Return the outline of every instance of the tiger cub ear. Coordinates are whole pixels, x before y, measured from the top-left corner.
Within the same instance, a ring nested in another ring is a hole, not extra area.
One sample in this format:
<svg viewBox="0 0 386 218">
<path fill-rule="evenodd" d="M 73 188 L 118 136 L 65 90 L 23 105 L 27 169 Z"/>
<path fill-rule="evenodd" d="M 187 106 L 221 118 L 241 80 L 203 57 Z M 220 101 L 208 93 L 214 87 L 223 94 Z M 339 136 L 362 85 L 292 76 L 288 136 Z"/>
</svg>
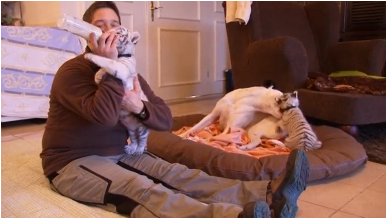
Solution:
<svg viewBox="0 0 386 218">
<path fill-rule="evenodd" d="M 134 32 L 132 32 L 131 39 L 132 43 L 135 44 L 140 40 L 140 34 L 136 31 Z"/>
<path fill-rule="evenodd" d="M 295 92 L 291 93 L 291 97 L 298 98 L 298 92 L 297 91 L 293 91 Z"/>
</svg>

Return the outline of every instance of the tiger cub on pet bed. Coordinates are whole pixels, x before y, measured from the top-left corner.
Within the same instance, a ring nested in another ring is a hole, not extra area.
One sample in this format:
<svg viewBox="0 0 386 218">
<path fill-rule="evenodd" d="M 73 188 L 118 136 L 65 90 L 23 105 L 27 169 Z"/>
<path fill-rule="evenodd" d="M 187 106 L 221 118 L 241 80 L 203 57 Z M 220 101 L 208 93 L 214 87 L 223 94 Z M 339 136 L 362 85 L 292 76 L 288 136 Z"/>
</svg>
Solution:
<svg viewBox="0 0 386 218">
<path fill-rule="evenodd" d="M 305 118 L 302 112 L 299 107 L 299 102 L 297 94 L 297 90 L 292 93 L 285 93 L 280 97 L 276 98 L 276 100 L 282 113 L 282 117 L 280 122 L 278 123 L 281 130 L 285 130 L 288 134 L 284 142 L 285 146 L 292 150 L 295 149 L 304 149 L 305 151 L 309 151 L 319 149 L 323 144 L 318 140 L 316 135 L 311 127 Z"/>
<path fill-rule="evenodd" d="M 131 32 L 126 27 L 121 26 L 114 29 L 119 36 L 119 41 L 117 44 L 118 55 L 123 55 L 116 60 L 113 60 L 90 53 L 85 54 L 85 58 L 102 68 L 95 74 L 95 81 L 98 85 L 103 76 L 107 73 L 121 80 L 122 80 L 125 90 L 133 90 L 133 81 L 136 75 L 137 77 L 136 68 L 136 59 L 133 57 L 135 44 L 139 41 L 140 37 L 139 32 Z M 149 129 L 132 114 L 124 110 L 121 110 L 120 115 L 120 122 L 127 128 L 130 138 L 131 144 L 125 146 L 125 152 L 134 155 L 139 155 L 143 153 L 146 148 L 148 135 L 149 135 Z M 141 90 L 140 96 L 142 101 L 149 101 Z"/>
</svg>

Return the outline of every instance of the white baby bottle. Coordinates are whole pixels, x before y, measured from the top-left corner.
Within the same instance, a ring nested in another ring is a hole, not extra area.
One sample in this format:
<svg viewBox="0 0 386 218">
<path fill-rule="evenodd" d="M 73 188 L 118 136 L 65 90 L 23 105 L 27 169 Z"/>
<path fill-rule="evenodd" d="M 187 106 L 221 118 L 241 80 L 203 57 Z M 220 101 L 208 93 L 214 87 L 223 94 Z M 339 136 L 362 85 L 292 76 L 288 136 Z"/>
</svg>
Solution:
<svg viewBox="0 0 386 218">
<path fill-rule="evenodd" d="M 57 23 L 57 27 L 68 31 L 83 38 L 87 40 L 89 36 L 93 31 L 98 39 L 102 34 L 102 30 L 97 27 L 78 18 L 63 13 L 60 17 Z"/>
</svg>

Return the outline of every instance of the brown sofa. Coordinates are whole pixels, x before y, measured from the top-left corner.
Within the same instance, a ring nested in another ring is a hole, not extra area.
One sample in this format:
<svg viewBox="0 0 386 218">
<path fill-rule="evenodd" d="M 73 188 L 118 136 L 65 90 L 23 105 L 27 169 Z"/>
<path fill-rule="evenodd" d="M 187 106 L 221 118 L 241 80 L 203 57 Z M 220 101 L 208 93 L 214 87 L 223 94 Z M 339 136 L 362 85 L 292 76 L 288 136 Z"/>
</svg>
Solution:
<svg viewBox="0 0 386 218">
<path fill-rule="evenodd" d="M 237 22 L 231 22 L 226 25 L 235 89 L 253 86 L 260 86 L 272 80 L 281 91 L 286 92 L 298 90 L 302 110 L 306 116 L 341 125 L 359 125 L 386 122 L 386 115 L 383 111 L 386 106 L 386 96 L 378 96 L 363 94 L 353 94 L 313 91 L 305 88 L 309 72 L 322 72 L 326 74 L 342 70 L 357 70 L 373 75 L 381 75 L 386 59 L 386 40 L 374 40 L 343 42 L 339 42 L 340 26 L 340 14 L 337 2 L 313 2 L 303 6 L 299 4 L 290 2 L 252 2 L 250 19 L 247 25 L 241 25 Z"/>
<path fill-rule="evenodd" d="M 151 131 L 148 141 L 148 151 L 171 163 L 179 163 L 185 165 L 190 168 L 200 169 L 211 175 L 222 177 L 247 181 L 254 180 L 269 180 L 277 177 L 284 170 L 288 155 L 275 155 L 258 159 L 254 157 L 248 156 L 241 154 L 229 153 L 211 146 L 187 140 L 183 140 L 179 137 L 169 132 L 161 132 Z M 307 152 L 307 156 L 310 163 L 310 176 L 309 181 L 318 180 L 345 174 L 358 168 L 366 163 L 367 157 L 362 145 L 358 143 L 355 139 L 341 130 L 333 127 L 325 126 L 313 126 L 314 129 L 319 139 L 323 144 L 322 148 L 318 150 Z M 200 121 L 205 116 L 201 114 L 195 114 L 193 115 L 183 116 L 174 118 L 173 127 L 174 132 L 184 126 L 192 126 Z"/>
</svg>

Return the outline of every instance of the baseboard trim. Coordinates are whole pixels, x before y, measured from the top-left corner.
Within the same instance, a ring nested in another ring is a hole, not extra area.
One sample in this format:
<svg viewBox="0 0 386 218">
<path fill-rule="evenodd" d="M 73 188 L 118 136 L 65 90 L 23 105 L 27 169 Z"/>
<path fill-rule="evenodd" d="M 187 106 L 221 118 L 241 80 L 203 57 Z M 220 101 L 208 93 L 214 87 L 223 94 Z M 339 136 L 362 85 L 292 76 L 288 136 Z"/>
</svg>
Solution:
<svg viewBox="0 0 386 218">
<path fill-rule="evenodd" d="M 207 100 L 218 99 L 222 98 L 224 95 L 224 93 L 215 93 L 213 94 L 200 95 L 194 96 L 190 96 L 188 97 L 175 99 L 165 100 L 165 103 L 168 105 L 172 105 L 185 103 L 199 101 Z"/>
</svg>

